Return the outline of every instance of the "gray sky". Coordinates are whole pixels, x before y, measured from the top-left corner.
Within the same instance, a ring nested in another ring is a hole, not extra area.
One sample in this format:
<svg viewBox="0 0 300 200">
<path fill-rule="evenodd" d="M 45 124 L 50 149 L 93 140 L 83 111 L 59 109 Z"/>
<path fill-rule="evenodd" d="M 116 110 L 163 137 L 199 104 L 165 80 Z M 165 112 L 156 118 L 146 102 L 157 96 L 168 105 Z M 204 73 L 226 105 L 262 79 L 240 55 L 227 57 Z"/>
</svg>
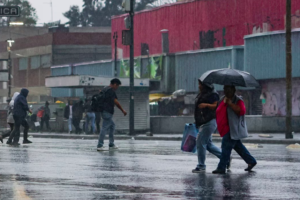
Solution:
<svg viewBox="0 0 300 200">
<path fill-rule="evenodd" d="M 53 8 L 53 21 L 56 21 L 61 20 L 62 23 L 67 22 L 67 19 L 61 14 L 64 12 L 68 11 L 71 5 L 77 5 L 81 8 L 82 8 L 83 2 L 82 0 L 52 0 Z M 51 9 L 50 4 L 51 0 L 28 0 L 32 5 L 35 9 L 36 7 L 37 14 L 39 18 L 38 21 L 38 23 L 47 23 L 51 21 Z M 42 24 L 37 24 L 40 25 Z"/>
<path fill-rule="evenodd" d="M 63 23 L 67 22 L 67 19 L 61 14 L 69 10 L 70 6 L 74 5 L 78 5 L 82 10 L 83 0 L 52 0 L 53 8 L 53 21 L 58 21 L 59 19 Z M 38 26 L 51 21 L 51 8 L 50 4 L 51 0 L 28 0 L 37 11 L 37 14 L 39 18 L 38 21 Z M 176 0 L 158 0 L 157 3 L 161 3 L 162 4 L 168 2 L 168 3 L 172 2 L 176 2 Z M 137 3 L 141 0 L 136 0 Z"/>
</svg>

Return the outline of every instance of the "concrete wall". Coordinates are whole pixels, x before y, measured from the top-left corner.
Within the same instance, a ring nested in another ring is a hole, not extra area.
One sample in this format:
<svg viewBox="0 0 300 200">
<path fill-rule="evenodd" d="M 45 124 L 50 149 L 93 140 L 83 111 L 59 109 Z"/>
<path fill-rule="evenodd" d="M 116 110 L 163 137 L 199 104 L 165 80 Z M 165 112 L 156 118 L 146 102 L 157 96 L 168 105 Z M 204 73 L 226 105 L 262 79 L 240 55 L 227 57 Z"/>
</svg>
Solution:
<svg viewBox="0 0 300 200">
<path fill-rule="evenodd" d="M 283 133 L 285 130 L 285 117 L 259 116 L 246 116 L 246 120 L 249 133 Z M 156 133 L 182 133 L 184 129 L 185 123 L 194 123 L 194 117 L 177 116 L 173 117 L 163 116 L 156 116 L 150 118 L 150 124 L 151 132 Z M 293 117 L 293 131 L 300 132 L 300 117 Z"/>
</svg>

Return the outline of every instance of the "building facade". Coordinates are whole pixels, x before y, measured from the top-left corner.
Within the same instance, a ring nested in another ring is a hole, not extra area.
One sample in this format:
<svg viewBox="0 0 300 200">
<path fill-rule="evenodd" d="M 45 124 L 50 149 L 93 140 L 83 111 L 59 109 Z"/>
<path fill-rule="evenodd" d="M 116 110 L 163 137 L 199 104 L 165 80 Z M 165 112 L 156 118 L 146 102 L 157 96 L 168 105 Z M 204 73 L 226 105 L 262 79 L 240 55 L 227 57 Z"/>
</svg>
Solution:
<svg viewBox="0 0 300 200">
<path fill-rule="evenodd" d="M 30 92 L 28 99 L 31 102 L 43 102 L 47 100 L 51 100 L 51 93 L 50 89 L 45 87 L 45 77 L 50 76 L 51 72 L 50 67 L 54 65 L 71 64 L 79 62 L 84 62 L 111 58 L 110 33 L 106 31 L 102 32 L 89 31 L 81 32 L 78 30 L 73 32 L 69 32 L 69 28 L 65 28 L 64 31 L 53 31 L 42 35 L 38 35 L 16 39 L 11 49 L 12 67 L 12 92 L 19 91 L 23 87 L 29 88 Z M 8 59 L 7 44 L 5 41 L 0 43 L 0 59 Z M 1 97 L 7 97 L 7 83 L 3 83 L 1 89 Z M 7 63 L 3 62 L 1 66 L 3 69 L 7 69 Z"/>
<path fill-rule="evenodd" d="M 135 56 L 147 55 L 147 50 L 152 55 L 166 53 L 174 53 L 193 50 L 220 47 L 243 45 L 245 35 L 279 30 L 283 30 L 285 26 L 286 0 L 267 1 L 265 0 L 245 0 L 241 1 L 233 0 L 190 0 L 190 1 L 164 5 L 156 8 L 145 10 L 135 13 L 134 22 L 134 26 Z M 112 22 L 112 33 L 117 32 L 120 37 L 122 34 L 122 30 L 126 29 L 124 20 L 127 16 L 127 14 L 113 17 Z M 293 28 L 300 28 L 300 1 L 296 0 L 292 0 L 292 24 Z M 122 45 L 121 38 L 118 41 L 118 58 L 129 58 L 129 47 Z M 114 45 L 112 45 L 112 55 L 114 55 Z"/>
</svg>

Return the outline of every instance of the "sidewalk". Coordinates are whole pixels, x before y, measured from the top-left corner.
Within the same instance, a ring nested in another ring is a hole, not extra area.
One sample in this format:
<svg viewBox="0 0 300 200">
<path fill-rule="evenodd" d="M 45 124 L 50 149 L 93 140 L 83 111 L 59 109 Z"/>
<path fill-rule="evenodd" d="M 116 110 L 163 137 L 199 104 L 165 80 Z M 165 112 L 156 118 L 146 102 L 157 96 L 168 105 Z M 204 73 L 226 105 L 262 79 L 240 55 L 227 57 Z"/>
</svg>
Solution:
<svg viewBox="0 0 300 200">
<path fill-rule="evenodd" d="M 283 133 L 281 134 L 267 134 L 272 136 L 272 138 L 263 138 L 259 136 L 259 132 L 254 134 L 249 134 L 248 138 L 243 140 L 243 142 L 247 143 L 268 144 L 288 144 L 286 145 L 298 143 L 300 144 L 300 135 L 296 134 L 294 135 L 294 139 L 285 139 L 285 135 Z M 137 140 L 147 140 L 174 141 L 181 141 L 182 139 L 182 134 L 153 134 L 153 136 L 139 135 L 132 137 L 133 136 L 123 135 L 115 135 L 115 139 L 118 140 L 128 140 L 132 139 Z M 67 139 L 79 139 L 94 140 L 98 139 L 98 135 L 91 135 L 79 134 L 81 135 L 62 133 L 29 133 L 29 136 L 31 136 L 34 138 L 46 138 Z M 222 138 L 220 137 L 216 137 L 214 134 L 213 141 L 216 142 L 221 142 Z"/>
</svg>

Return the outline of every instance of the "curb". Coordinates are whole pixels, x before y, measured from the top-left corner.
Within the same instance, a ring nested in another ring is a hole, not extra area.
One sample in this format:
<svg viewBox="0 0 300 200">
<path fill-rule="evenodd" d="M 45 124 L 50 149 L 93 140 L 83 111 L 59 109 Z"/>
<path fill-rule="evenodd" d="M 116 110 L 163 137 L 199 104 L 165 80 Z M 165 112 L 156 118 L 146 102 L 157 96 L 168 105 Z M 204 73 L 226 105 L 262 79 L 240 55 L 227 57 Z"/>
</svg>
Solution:
<svg viewBox="0 0 300 200">
<path fill-rule="evenodd" d="M 42 138 L 63 139 L 77 139 L 92 140 L 96 140 L 98 139 L 98 135 L 63 135 L 55 134 L 57 135 L 49 134 L 32 134 L 34 135 L 28 134 L 34 138 Z M 277 139 L 266 139 L 268 138 L 261 139 L 257 139 L 250 138 L 242 140 L 244 143 L 248 143 L 267 144 L 283 144 L 288 145 L 298 143 L 300 143 L 300 139 L 283 139 L 285 140 Z M 134 140 L 138 140 L 157 141 L 182 141 L 182 137 L 165 137 L 145 136 L 136 136 L 135 135 Z M 115 139 L 118 140 L 129 140 L 133 137 L 129 136 L 115 135 Z M 212 139 L 215 142 L 221 142 L 223 138 L 217 137 Z M 108 138 L 108 136 L 105 137 Z"/>
</svg>

